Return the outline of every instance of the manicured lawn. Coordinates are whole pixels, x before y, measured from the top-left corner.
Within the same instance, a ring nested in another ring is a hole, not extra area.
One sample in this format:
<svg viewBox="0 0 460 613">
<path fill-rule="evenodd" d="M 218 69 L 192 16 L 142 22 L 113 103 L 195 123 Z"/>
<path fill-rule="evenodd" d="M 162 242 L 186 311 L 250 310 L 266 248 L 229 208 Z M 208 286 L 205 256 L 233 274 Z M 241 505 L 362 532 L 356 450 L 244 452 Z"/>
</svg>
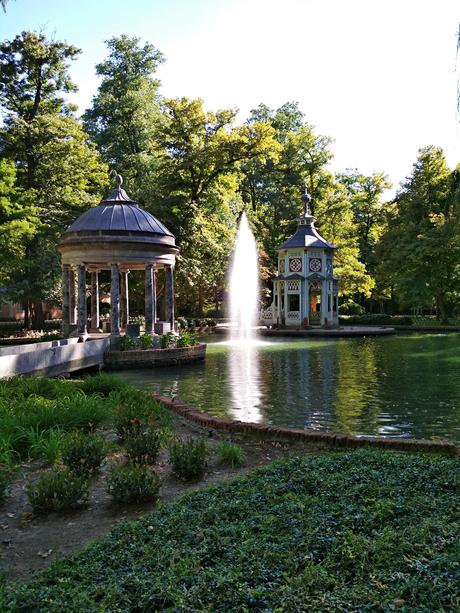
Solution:
<svg viewBox="0 0 460 613">
<path fill-rule="evenodd" d="M 137 521 L 120 524 L 106 537 L 86 548 L 82 553 L 57 563 L 26 586 L 5 586 L 0 607 L 2 611 L 92 612 L 111 611 L 344 611 L 457 611 L 460 606 L 460 459 L 418 456 L 368 451 L 336 453 L 281 460 L 250 475 L 184 496 Z"/>
</svg>

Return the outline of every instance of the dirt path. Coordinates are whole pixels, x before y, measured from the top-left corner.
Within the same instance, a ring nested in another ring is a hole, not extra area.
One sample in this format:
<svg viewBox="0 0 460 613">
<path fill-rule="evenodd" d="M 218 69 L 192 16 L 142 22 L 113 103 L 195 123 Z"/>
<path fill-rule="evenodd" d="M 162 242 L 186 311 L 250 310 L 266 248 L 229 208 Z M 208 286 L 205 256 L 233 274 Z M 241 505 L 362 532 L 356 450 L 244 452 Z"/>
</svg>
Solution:
<svg viewBox="0 0 460 613">
<path fill-rule="evenodd" d="M 134 505 L 113 504 L 105 489 L 105 482 L 109 468 L 107 464 L 92 482 L 88 504 L 85 509 L 61 514 L 54 513 L 43 516 L 34 516 L 25 492 L 25 484 L 43 467 L 36 463 L 22 466 L 10 488 L 10 494 L 0 509 L 0 572 L 8 579 L 26 581 L 36 572 L 43 570 L 52 562 L 79 550 L 86 544 L 108 533 L 113 525 L 123 520 L 134 519 L 156 507 L 152 504 Z M 233 469 L 223 466 L 218 461 L 215 448 L 221 440 L 229 438 L 215 431 L 205 430 L 182 418 L 174 416 L 174 431 L 177 436 L 206 436 L 210 451 L 206 473 L 203 479 L 197 483 L 185 484 L 173 476 L 167 461 L 167 451 L 163 450 L 160 454 L 156 467 L 163 480 L 160 495 L 161 500 L 169 501 L 190 490 L 199 489 L 216 482 L 249 472 L 255 467 L 266 464 L 280 457 L 316 450 L 304 444 L 285 444 L 268 440 L 262 441 L 242 438 L 231 438 L 245 450 L 246 460 L 244 467 Z M 116 455 L 111 458 L 116 461 Z"/>
</svg>

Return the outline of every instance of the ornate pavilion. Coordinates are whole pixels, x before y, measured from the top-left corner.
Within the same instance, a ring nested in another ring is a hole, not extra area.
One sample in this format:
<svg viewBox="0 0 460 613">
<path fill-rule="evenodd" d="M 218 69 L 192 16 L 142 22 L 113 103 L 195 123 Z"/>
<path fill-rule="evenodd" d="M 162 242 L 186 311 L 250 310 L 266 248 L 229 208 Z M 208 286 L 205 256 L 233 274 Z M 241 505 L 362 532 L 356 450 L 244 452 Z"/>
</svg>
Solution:
<svg viewBox="0 0 460 613">
<path fill-rule="evenodd" d="M 299 217 L 297 230 L 294 235 L 278 247 L 278 268 L 277 275 L 273 280 L 273 301 L 271 307 L 262 314 L 263 324 L 297 328 L 315 326 L 338 327 L 338 279 L 333 273 L 335 247 L 329 243 L 319 234 L 314 225 L 314 216 L 307 211 L 312 198 L 305 189 L 302 199 L 304 207 L 303 215 Z"/>
<path fill-rule="evenodd" d="M 85 336 L 87 332 L 87 273 L 90 277 L 90 311 L 91 321 L 90 330 L 96 332 L 100 330 L 99 301 L 99 271 L 110 270 L 111 286 L 110 292 L 111 300 L 110 327 L 112 336 L 119 336 L 129 322 L 129 272 L 133 270 L 145 270 L 145 331 L 153 334 L 156 325 L 160 334 L 174 328 L 175 315 L 174 292 L 174 276 L 175 258 L 179 251 L 173 235 L 161 222 L 130 198 L 122 187 L 122 176 L 116 175 L 117 186 L 110 195 L 97 206 L 83 213 L 63 234 L 58 246 L 62 259 L 63 289 L 63 331 L 65 336 L 74 335 Z M 159 317 L 157 306 L 157 277 L 158 273 L 165 274 L 165 290 L 164 313 Z"/>
</svg>

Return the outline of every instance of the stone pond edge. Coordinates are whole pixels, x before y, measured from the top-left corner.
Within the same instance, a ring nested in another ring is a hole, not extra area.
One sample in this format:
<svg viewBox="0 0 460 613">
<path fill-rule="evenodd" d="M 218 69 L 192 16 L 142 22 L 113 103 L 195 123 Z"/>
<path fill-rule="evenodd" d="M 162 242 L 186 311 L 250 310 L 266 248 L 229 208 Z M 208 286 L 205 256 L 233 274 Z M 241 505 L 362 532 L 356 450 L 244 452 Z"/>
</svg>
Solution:
<svg viewBox="0 0 460 613">
<path fill-rule="evenodd" d="M 279 438 L 294 441 L 302 441 L 339 449 L 374 448 L 403 451 L 437 453 L 452 456 L 460 456 L 460 447 L 449 441 L 441 440 L 409 439 L 401 439 L 381 437 L 361 437 L 350 435 L 337 434 L 329 431 L 321 432 L 311 430 L 279 427 L 250 422 L 245 422 L 213 416 L 202 411 L 177 399 L 158 395 L 153 395 L 156 400 L 179 415 L 198 424 L 203 427 L 232 433 L 238 433 L 263 437 Z"/>
<path fill-rule="evenodd" d="M 155 366 L 165 366 L 176 365 L 205 359 L 207 345 L 204 343 L 200 343 L 190 347 L 185 347 L 158 349 L 132 349 L 123 351 L 110 349 L 104 356 L 104 368 L 111 370 L 122 368 L 147 368 Z"/>
</svg>

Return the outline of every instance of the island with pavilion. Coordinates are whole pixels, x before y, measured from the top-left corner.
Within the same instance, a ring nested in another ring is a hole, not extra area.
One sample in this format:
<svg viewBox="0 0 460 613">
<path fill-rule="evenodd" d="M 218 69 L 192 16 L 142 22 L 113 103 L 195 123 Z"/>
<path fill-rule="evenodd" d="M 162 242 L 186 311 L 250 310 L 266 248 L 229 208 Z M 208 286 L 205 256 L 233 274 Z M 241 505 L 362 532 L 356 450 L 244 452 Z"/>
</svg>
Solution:
<svg viewBox="0 0 460 613">
<path fill-rule="evenodd" d="M 130 198 L 122 187 L 122 176 L 116 175 L 117 186 L 110 195 L 97 206 L 86 211 L 64 232 L 58 246 L 62 259 L 63 283 L 63 299 L 62 303 L 63 335 L 68 336 L 86 336 L 88 332 L 87 293 L 87 272 L 90 276 L 91 309 L 90 332 L 100 331 L 99 302 L 99 271 L 110 270 L 111 276 L 110 300 L 111 304 L 110 321 L 110 331 L 113 338 L 126 331 L 129 320 L 129 292 L 128 275 L 130 270 L 145 270 L 145 332 L 151 334 L 155 332 L 162 334 L 174 330 L 175 314 L 174 287 L 174 271 L 176 255 L 179 251 L 172 233 L 154 216 L 141 208 Z M 165 290 L 164 313 L 159 314 L 157 306 L 157 274 L 165 274 Z M 78 291 L 74 291 L 76 275 Z"/>
<path fill-rule="evenodd" d="M 273 300 L 271 305 L 262 315 L 262 322 L 268 326 L 297 329 L 314 327 L 337 328 L 339 324 L 338 317 L 338 279 L 334 274 L 334 252 L 336 248 L 320 235 L 314 225 L 314 216 L 307 210 L 312 198 L 305 187 L 302 197 L 304 210 L 298 221 L 298 226 L 295 234 L 278 247 L 278 265 L 277 274 L 273 279 Z"/>
</svg>

